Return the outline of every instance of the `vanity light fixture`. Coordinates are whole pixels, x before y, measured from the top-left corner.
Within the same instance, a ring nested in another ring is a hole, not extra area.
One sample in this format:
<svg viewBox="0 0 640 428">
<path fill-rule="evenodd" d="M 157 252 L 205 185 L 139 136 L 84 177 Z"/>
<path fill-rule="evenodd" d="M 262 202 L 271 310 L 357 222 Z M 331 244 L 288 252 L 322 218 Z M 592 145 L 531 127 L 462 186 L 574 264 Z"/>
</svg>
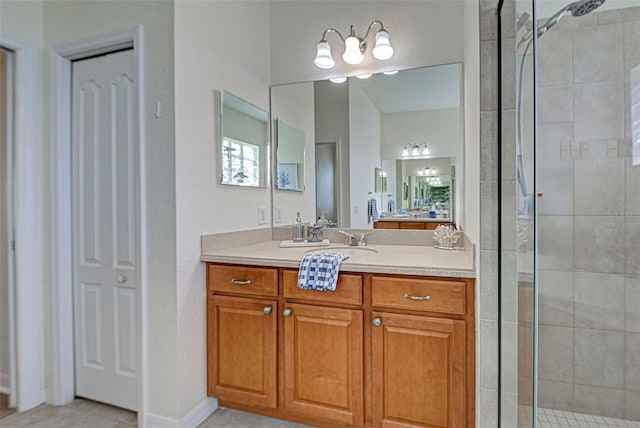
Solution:
<svg viewBox="0 0 640 428">
<path fill-rule="evenodd" d="M 340 77 L 330 78 L 329 80 L 334 83 L 344 83 L 347 79 L 347 77 L 342 76 L 344 77 Z"/>
<path fill-rule="evenodd" d="M 419 156 L 420 154 L 420 150 L 418 145 L 416 144 L 412 146 L 411 155 L 414 156 Z"/>
<path fill-rule="evenodd" d="M 404 145 L 402 151 L 402 156 L 409 156 L 409 152 L 407 147 L 408 146 Z"/>
<path fill-rule="evenodd" d="M 332 56 L 331 51 L 331 47 L 326 38 L 327 34 L 331 32 L 336 32 L 345 45 L 345 49 L 343 55 L 343 60 L 349 64 L 360 64 L 364 58 L 364 53 L 367 47 L 366 40 L 372 28 L 377 24 L 381 27 L 376 34 L 375 38 L 376 42 L 372 52 L 375 58 L 381 60 L 387 60 L 393 56 L 394 51 L 390 44 L 390 38 L 389 33 L 385 30 L 382 21 L 373 21 L 370 25 L 364 37 L 360 38 L 356 35 L 352 24 L 350 27 L 350 35 L 345 39 L 339 31 L 333 28 L 326 29 L 323 34 L 321 41 L 316 44 L 316 55 L 314 62 L 317 67 L 324 69 L 330 69 L 335 65 L 335 61 Z"/>
</svg>

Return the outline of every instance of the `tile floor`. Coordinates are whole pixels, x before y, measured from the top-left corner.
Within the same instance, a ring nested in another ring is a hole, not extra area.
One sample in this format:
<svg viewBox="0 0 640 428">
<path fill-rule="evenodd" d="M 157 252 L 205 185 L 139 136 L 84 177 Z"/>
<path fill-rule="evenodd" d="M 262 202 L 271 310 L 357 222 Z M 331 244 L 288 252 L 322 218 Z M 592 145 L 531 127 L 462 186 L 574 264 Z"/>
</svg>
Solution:
<svg viewBox="0 0 640 428">
<path fill-rule="evenodd" d="M 137 413 L 84 399 L 78 398 L 68 405 L 59 407 L 44 405 L 23 413 L 15 413 L 0 420 L 0 427 L 6 428 L 129 428 L 137 426 Z M 202 423 L 198 428 L 227 428 L 231 427 L 242 428 L 303 428 L 307 426 L 224 408 L 219 408 Z"/>
<path fill-rule="evenodd" d="M 591 415 L 543 408 L 539 408 L 537 416 L 537 428 L 640 428 L 640 421 L 634 421 Z M 519 418 L 519 428 L 531 428 L 532 413 L 530 409 L 524 407 L 520 409 Z"/>
</svg>

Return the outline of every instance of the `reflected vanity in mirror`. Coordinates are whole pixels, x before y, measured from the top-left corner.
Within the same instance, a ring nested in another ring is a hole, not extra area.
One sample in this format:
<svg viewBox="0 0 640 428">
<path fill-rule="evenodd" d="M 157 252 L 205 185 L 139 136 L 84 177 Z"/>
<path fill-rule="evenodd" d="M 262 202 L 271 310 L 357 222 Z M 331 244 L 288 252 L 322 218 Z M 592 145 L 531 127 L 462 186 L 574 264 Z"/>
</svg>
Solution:
<svg viewBox="0 0 640 428">
<path fill-rule="evenodd" d="M 268 174 L 269 132 L 267 112 L 228 91 L 220 89 L 220 155 L 219 170 L 221 174 L 221 184 L 251 187 L 266 187 Z"/>
<path fill-rule="evenodd" d="M 304 191 L 305 148 L 305 133 L 279 118 L 275 119 L 276 127 L 276 189 L 281 190 Z"/>
<path fill-rule="evenodd" d="M 305 165 L 307 172 L 306 190 L 308 206 L 286 197 L 286 192 L 273 191 L 274 227 L 283 226 L 298 211 L 306 212 L 305 221 L 313 222 L 323 215 L 329 222 L 343 228 L 374 228 L 391 219 L 416 221 L 421 217 L 426 222 L 460 223 L 463 197 L 460 186 L 463 181 L 462 153 L 461 64 L 451 64 L 399 71 L 395 74 L 377 74 L 365 80 L 350 77 L 344 83 L 335 83 L 328 80 L 271 86 L 271 117 L 280 117 L 283 110 L 297 112 L 296 127 L 303 123 L 307 140 Z M 371 198 L 376 198 L 379 220 L 370 214 Z"/>
</svg>

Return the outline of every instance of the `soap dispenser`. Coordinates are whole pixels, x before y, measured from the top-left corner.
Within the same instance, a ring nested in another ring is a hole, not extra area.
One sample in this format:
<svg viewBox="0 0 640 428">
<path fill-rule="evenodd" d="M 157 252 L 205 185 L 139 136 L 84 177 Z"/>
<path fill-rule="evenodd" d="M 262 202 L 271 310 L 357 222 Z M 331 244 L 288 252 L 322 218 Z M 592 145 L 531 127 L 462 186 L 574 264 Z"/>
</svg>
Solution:
<svg viewBox="0 0 640 428">
<path fill-rule="evenodd" d="M 304 229 L 304 223 L 303 223 L 299 213 L 298 211 L 296 220 L 292 227 L 292 238 L 293 242 L 303 242 L 305 238 Z"/>
</svg>

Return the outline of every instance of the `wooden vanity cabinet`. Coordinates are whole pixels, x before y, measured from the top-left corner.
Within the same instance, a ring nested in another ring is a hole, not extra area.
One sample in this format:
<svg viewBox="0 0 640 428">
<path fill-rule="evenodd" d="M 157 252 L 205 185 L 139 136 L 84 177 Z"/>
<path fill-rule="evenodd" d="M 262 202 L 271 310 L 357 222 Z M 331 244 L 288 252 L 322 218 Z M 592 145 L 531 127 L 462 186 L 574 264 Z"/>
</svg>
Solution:
<svg viewBox="0 0 640 428">
<path fill-rule="evenodd" d="M 284 406 L 287 410 L 308 417 L 337 422 L 341 424 L 361 426 L 363 422 L 363 315 L 361 310 L 335 308 L 302 304 L 286 303 L 284 311 L 285 316 L 283 337 L 284 343 Z"/>
<path fill-rule="evenodd" d="M 394 229 L 417 230 L 435 230 L 437 226 L 442 225 L 452 225 L 453 223 L 447 221 L 439 222 L 413 221 L 404 221 L 400 220 L 398 221 L 376 221 L 374 224 L 374 229 Z"/>
<path fill-rule="evenodd" d="M 449 279 L 404 278 L 395 276 L 375 276 L 371 278 L 372 318 L 372 371 L 373 407 L 373 427 L 474 427 L 473 404 L 468 401 L 474 397 L 469 388 L 474 388 L 473 373 L 474 352 L 473 319 L 473 281 Z"/>
<path fill-rule="evenodd" d="M 319 292 L 297 289 L 297 270 L 293 269 L 222 265 L 207 263 L 208 302 L 207 325 L 208 355 L 208 394 L 220 399 L 221 405 L 321 427 L 347 426 L 388 427 L 431 427 L 470 428 L 475 426 L 474 408 L 475 362 L 473 308 L 473 279 L 411 277 L 377 274 L 341 273 L 336 292 Z"/>
</svg>

